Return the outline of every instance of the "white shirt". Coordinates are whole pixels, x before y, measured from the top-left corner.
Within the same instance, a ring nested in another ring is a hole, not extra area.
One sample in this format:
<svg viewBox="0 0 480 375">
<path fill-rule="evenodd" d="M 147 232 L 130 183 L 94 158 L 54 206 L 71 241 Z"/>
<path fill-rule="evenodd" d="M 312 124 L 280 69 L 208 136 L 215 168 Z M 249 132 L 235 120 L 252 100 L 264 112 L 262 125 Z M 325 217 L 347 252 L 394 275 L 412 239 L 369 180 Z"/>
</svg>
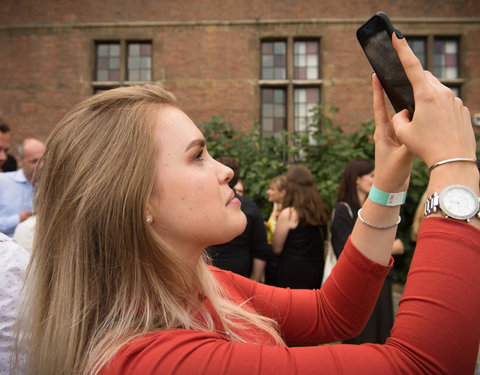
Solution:
<svg viewBox="0 0 480 375">
<path fill-rule="evenodd" d="M 18 244 L 30 254 L 32 253 L 33 239 L 35 230 L 36 220 L 36 216 L 34 215 L 19 224 L 16 228 L 14 233 L 13 238 Z"/>
<path fill-rule="evenodd" d="M 25 271 L 29 261 L 29 255 L 27 251 L 22 248 L 6 235 L 0 232 L 0 374 L 10 374 L 10 361 L 13 351 L 15 335 L 15 325 L 19 300 L 19 295 L 23 285 L 25 275 Z M 16 373 L 23 373 L 19 367 Z"/>
</svg>

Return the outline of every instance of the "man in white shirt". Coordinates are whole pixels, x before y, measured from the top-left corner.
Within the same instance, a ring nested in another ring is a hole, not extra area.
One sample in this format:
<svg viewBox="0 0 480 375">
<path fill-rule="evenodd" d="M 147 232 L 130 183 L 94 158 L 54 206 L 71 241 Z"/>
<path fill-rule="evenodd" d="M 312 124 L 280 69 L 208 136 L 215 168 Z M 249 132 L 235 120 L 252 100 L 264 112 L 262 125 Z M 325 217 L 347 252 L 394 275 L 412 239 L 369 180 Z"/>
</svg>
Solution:
<svg viewBox="0 0 480 375">
<path fill-rule="evenodd" d="M 26 138 L 19 150 L 19 160 L 22 168 L 19 171 L 2 173 L 0 175 L 0 211 L 0 231 L 8 236 L 13 237 L 16 226 L 20 223 L 24 221 L 32 215 L 32 201 L 34 189 L 32 183 L 33 175 L 37 165 L 45 150 L 45 145 L 40 140 L 32 138 Z"/>
</svg>

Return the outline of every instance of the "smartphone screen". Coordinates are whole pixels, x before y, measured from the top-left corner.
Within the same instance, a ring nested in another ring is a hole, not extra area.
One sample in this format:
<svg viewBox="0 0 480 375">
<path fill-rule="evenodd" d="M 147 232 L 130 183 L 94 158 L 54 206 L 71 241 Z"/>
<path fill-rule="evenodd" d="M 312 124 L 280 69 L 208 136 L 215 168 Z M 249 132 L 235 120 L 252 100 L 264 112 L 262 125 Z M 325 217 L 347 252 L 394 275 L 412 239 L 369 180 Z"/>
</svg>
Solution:
<svg viewBox="0 0 480 375">
<path fill-rule="evenodd" d="M 357 38 L 365 53 L 372 67 L 380 81 L 396 113 L 406 108 L 412 117 L 414 110 L 414 101 L 413 90 L 404 70 L 397 53 L 394 48 L 391 39 L 394 28 L 385 13 L 380 12 L 375 15 L 357 30 Z"/>
</svg>

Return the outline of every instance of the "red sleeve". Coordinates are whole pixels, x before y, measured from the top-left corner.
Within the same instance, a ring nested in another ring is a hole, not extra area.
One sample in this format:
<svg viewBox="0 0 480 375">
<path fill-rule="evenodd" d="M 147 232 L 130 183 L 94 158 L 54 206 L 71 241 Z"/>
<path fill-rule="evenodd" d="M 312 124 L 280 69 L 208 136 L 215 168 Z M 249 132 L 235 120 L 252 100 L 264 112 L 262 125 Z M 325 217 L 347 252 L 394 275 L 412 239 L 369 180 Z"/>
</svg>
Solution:
<svg viewBox="0 0 480 375">
<path fill-rule="evenodd" d="M 480 334 L 479 318 L 480 314 L 480 231 L 467 224 L 440 218 L 425 219 L 419 235 L 417 248 L 391 336 L 385 345 L 330 345 L 307 347 L 281 348 L 276 346 L 233 343 L 221 334 L 186 330 L 173 330 L 150 334 L 127 345 L 119 351 L 113 361 L 102 370 L 102 374 L 261 374 L 265 375 L 308 374 L 472 374 L 474 370 Z M 297 323 L 302 331 L 308 330 L 303 308 L 297 300 L 297 293 L 286 291 L 278 309 L 274 310 L 267 304 L 254 302 L 255 306 L 282 316 L 281 326 L 289 336 L 306 336 L 310 334 L 292 334 Z M 331 299 L 331 295 L 348 291 L 352 293 L 358 292 L 356 287 L 343 279 L 357 278 L 341 273 L 343 265 L 338 261 L 339 268 L 334 272 L 321 300 Z M 328 316 L 343 303 L 328 300 L 332 307 L 322 307 L 317 313 L 322 314 L 322 308 L 329 310 Z M 260 295 L 276 294 L 278 290 L 257 288 L 255 298 Z M 245 291 L 242 279 L 235 288 Z M 301 299 L 311 299 L 302 295 L 306 292 L 300 291 Z M 308 310 L 308 320 L 312 313 Z"/>
<path fill-rule="evenodd" d="M 389 266 L 382 266 L 370 260 L 361 253 L 348 241 L 343 254 L 332 271 L 331 276 L 319 291 L 277 288 L 255 282 L 232 273 L 217 270 L 216 273 L 231 295 L 237 296 L 237 303 L 248 299 L 257 311 L 261 314 L 275 319 L 279 324 L 282 335 L 287 344 L 323 343 L 343 340 L 358 335 L 366 323 L 374 307 L 386 276 L 390 270 L 393 258 Z"/>
</svg>

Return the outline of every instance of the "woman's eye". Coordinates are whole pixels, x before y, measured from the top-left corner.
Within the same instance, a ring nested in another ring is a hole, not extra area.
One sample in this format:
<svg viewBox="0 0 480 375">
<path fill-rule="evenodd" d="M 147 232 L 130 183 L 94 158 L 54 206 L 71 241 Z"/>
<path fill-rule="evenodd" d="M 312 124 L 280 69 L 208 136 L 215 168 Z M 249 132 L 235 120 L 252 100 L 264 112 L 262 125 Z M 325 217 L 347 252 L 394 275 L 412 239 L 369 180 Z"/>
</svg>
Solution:
<svg viewBox="0 0 480 375">
<path fill-rule="evenodd" d="M 194 160 L 202 160 L 203 153 L 203 149 L 201 149 L 196 155 L 194 158 Z"/>
</svg>

